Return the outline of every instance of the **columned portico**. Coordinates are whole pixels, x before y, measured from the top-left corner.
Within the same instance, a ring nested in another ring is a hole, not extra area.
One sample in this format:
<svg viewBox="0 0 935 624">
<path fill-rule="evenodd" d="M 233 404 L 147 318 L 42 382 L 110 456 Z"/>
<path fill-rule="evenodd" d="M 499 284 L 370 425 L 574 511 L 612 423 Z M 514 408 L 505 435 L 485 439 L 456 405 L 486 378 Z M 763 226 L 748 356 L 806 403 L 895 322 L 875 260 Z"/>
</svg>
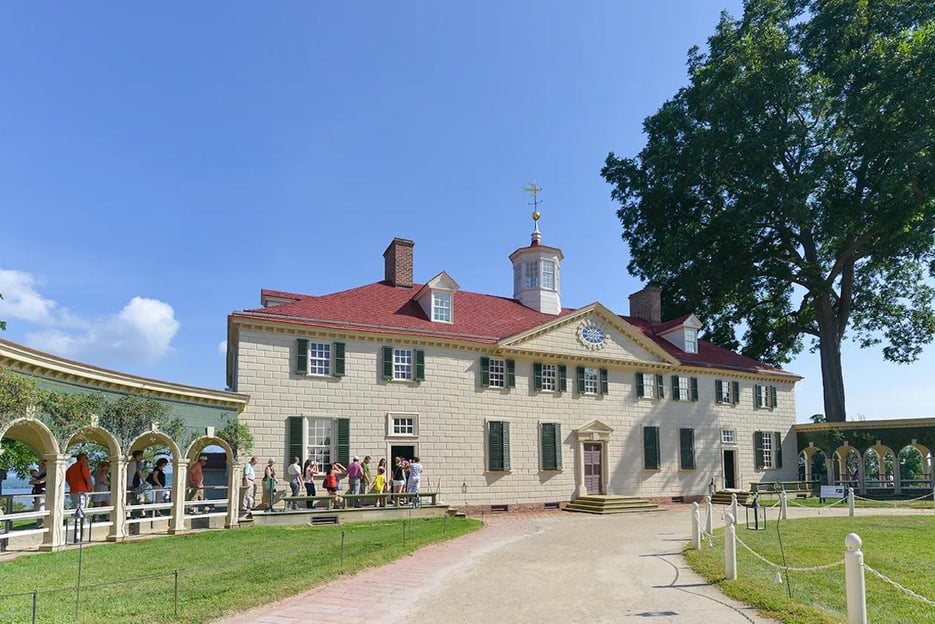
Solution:
<svg viewBox="0 0 935 624">
<path fill-rule="evenodd" d="M 609 478 L 608 461 L 608 447 L 613 429 L 598 420 L 594 420 L 573 431 L 576 449 L 575 458 L 575 499 L 580 498 L 589 494 L 613 494 Z M 600 492 L 589 492 L 587 486 L 586 463 L 586 453 L 593 453 L 595 448 L 596 444 L 599 451 L 599 474 Z"/>
</svg>

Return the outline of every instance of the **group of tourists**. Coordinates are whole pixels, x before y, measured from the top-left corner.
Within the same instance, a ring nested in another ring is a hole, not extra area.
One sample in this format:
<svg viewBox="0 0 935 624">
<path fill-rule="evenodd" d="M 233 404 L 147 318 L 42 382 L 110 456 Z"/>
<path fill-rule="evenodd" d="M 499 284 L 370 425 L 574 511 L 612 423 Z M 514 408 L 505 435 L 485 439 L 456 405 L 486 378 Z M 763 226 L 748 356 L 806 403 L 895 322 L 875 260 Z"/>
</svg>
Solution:
<svg viewBox="0 0 935 624">
<path fill-rule="evenodd" d="M 321 487 L 333 498 L 331 507 L 343 507 L 345 502 L 341 494 L 342 491 L 353 497 L 350 504 L 355 508 L 363 507 L 364 499 L 357 497 L 362 494 L 376 494 L 373 500 L 376 507 L 385 507 L 388 493 L 409 495 L 403 503 L 421 507 L 420 487 L 423 468 L 417 456 L 410 459 L 394 458 L 392 473 L 388 473 L 386 458 L 381 458 L 374 469 L 371 456 L 367 455 L 362 459 L 354 455 L 348 466 L 335 462 L 322 465 L 309 458 L 302 464 L 299 457 L 294 457 L 286 470 L 286 479 L 293 499 L 300 497 L 303 489 L 306 497 L 317 497 L 316 478 L 322 477 Z M 258 459 L 254 456 L 243 466 L 242 481 L 242 498 L 240 508 L 242 514 L 249 515 L 256 507 L 256 466 Z M 264 470 L 262 485 L 262 508 L 272 511 L 276 496 L 277 477 L 275 460 L 269 459 Z M 299 500 L 288 500 L 286 510 L 299 510 Z M 313 509 L 314 501 L 305 500 L 306 509 Z M 395 505 L 400 505 L 400 495 L 393 498 Z M 342 487 L 342 479 L 347 479 L 347 488 Z"/>
</svg>

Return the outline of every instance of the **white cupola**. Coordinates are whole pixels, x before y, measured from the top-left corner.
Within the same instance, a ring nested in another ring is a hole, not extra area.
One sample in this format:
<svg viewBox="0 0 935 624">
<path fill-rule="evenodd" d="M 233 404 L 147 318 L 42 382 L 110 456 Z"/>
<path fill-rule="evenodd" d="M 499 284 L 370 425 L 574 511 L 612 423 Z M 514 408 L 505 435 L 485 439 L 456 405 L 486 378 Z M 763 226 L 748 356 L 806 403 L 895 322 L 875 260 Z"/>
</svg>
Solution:
<svg viewBox="0 0 935 624">
<path fill-rule="evenodd" d="M 560 249 L 542 245 L 542 235 L 537 225 L 541 214 L 537 210 L 532 213 L 534 224 L 530 245 L 516 250 L 509 257 L 513 266 L 514 285 L 513 298 L 525 306 L 542 313 L 557 315 L 561 312 L 560 289 L 560 263 L 564 256 Z"/>
</svg>

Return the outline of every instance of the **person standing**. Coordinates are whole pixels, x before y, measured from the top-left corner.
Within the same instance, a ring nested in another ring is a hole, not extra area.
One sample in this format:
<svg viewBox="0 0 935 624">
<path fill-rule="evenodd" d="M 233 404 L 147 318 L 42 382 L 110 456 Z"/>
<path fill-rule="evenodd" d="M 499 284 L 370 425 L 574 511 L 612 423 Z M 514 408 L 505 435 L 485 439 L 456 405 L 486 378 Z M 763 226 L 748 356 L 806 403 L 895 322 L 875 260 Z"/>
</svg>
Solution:
<svg viewBox="0 0 935 624">
<path fill-rule="evenodd" d="M 141 500 L 145 475 L 143 473 L 144 467 L 143 458 L 144 454 L 142 449 L 131 452 L 131 459 L 127 464 L 126 472 L 127 478 L 127 497 L 126 502 L 127 506 L 140 504 Z M 131 516 L 137 516 L 138 512 L 132 512 Z"/>
<path fill-rule="evenodd" d="M 70 496 L 75 509 L 76 529 L 75 541 L 78 541 L 79 537 L 83 532 L 83 522 L 88 504 L 88 495 L 94 489 L 87 454 L 83 452 L 78 454 L 77 461 L 66 470 L 65 477 L 69 487 Z M 78 521 L 81 520 L 82 531 L 77 531 Z"/>
<path fill-rule="evenodd" d="M 303 473 L 299 457 L 293 457 L 292 463 L 290 465 L 287 470 L 292 497 L 298 497 L 302 485 Z M 298 510 L 298 502 L 292 499 L 289 503 L 288 509 L 293 510 Z"/>
<path fill-rule="evenodd" d="M 156 463 L 151 473 L 147 478 L 147 482 L 153 487 L 154 493 L 153 501 L 158 504 L 166 503 L 167 482 L 166 484 L 165 466 L 168 464 L 168 459 L 162 456 Z M 160 515 L 164 515 L 165 510 L 159 510 Z"/>
<path fill-rule="evenodd" d="M 373 475 L 371 463 L 371 456 L 368 455 L 363 458 L 362 467 L 363 473 L 361 486 L 360 490 L 363 495 L 369 492 L 373 483 Z"/>
<path fill-rule="evenodd" d="M 47 460 L 43 459 L 38 462 L 38 468 L 28 483 L 32 485 L 33 505 L 34 511 L 45 511 L 45 501 L 47 474 Z M 43 522 L 42 517 L 36 520 L 36 527 L 41 529 Z"/>
<path fill-rule="evenodd" d="M 305 461 L 303 470 L 304 474 L 304 484 L 306 492 L 306 496 L 312 497 L 316 496 L 316 489 L 314 481 L 315 476 L 318 474 L 317 463 L 310 458 Z M 314 505 L 314 501 L 308 500 L 306 503 L 306 509 L 312 509 Z"/>
<path fill-rule="evenodd" d="M 399 494 L 402 493 L 406 483 L 404 466 L 401 457 L 395 457 L 392 478 L 392 491 L 395 495 L 393 498 L 394 505 L 399 505 Z"/>
<path fill-rule="evenodd" d="M 252 456 L 248 462 L 244 464 L 243 470 L 242 487 L 243 491 L 242 496 L 241 512 L 248 515 L 251 514 L 255 504 L 255 482 L 256 478 L 254 466 L 259 462 L 256 456 Z"/>
<path fill-rule="evenodd" d="M 419 457 L 413 457 L 408 463 L 409 472 L 408 479 L 408 492 L 410 495 L 410 501 L 413 507 L 421 507 L 421 497 L 419 497 L 421 476 L 423 468 L 419 461 Z"/>
<path fill-rule="evenodd" d="M 109 462 L 105 460 L 100 463 L 94 472 L 93 477 L 94 484 L 93 487 L 94 496 L 93 501 L 93 506 L 98 507 L 111 506 L 110 489 L 111 491 L 109 470 L 110 466 Z M 96 519 L 106 518 L 106 516 L 98 515 Z"/>
<path fill-rule="evenodd" d="M 268 511 L 273 511 L 273 506 L 275 494 L 275 490 L 277 482 L 275 466 L 275 459 L 269 459 L 267 465 L 264 470 L 264 483 L 263 481 L 265 506 Z"/>
<path fill-rule="evenodd" d="M 208 461 L 207 455 L 200 455 L 197 461 L 189 468 L 188 477 L 188 487 L 186 493 L 186 499 L 190 501 L 205 501 L 204 478 L 204 467 Z M 192 506 L 192 513 L 206 513 L 204 507 Z"/>
<path fill-rule="evenodd" d="M 359 456 L 355 455 L 347 468 L 348 488 L 348 494 L 353 496 L 360 494 L 361 481 L 363 474 L 363 470 L 361 465 Z M 359 499 L 354 498 L 351 505 L 357 509 L 362 505 Z"/>
</svg>

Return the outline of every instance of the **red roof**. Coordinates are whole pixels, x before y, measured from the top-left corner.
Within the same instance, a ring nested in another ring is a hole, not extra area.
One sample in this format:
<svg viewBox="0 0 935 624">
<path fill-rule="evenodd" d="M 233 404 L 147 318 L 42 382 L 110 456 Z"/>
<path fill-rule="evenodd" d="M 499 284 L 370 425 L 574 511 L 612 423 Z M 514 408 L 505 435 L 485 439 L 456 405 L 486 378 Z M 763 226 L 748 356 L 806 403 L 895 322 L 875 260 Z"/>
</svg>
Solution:
<svg viewBox="0 0 935 624">
<path fill-rule="evenodd" d="M 423 285 L 415 284 L 409 288 L 396 287 L 382 281 L 327 295 L 314 296 L 263 289 L 262 295 L 296 300 L 279 305 L 236 312 L 232 317 L 274 320 L 316 327 L 448 338 L 485 344 L 493 344 L 574 312 L 574 308 L 563 308 L 558 316 L 536 312 L 513 299 L 459 290 L 455 293 L 452 307 L 453 323 L 431 322 L 418 303 L 411 299 Z M 725 368 L 755 373 L 790 374 L 780 370 L 700 340 L 698 354 L 686 353 L 658 334 L 679 324 L 671 321 L 654 325 L 640 318 L 621 316 L 623 320 L 637 329 L 669 354 L 684 364 L 715 368 Z"/>
</svg>

